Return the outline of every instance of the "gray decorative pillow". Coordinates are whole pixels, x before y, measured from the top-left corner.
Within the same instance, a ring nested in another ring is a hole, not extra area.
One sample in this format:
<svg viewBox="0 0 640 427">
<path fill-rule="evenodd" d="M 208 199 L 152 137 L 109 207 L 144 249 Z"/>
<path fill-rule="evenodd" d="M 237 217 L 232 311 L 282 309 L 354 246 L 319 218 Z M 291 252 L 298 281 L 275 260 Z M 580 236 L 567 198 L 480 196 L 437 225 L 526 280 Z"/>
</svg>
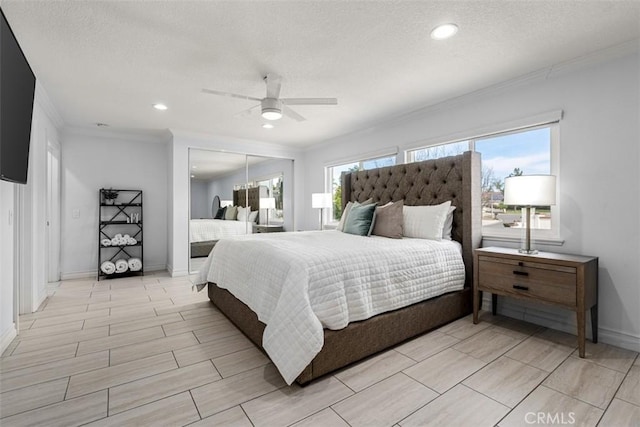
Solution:
<svg viewBox="0 0 640 427">
<path fill-rule="evenodd" d="M 382 206 L 376 207 L 376 213 L 375 222 L 372 234 L 389 238 L 400 239 L 403 237 L 403 209 L 404 203 L 401 199 L 400 201 Z"/>
<path fill-rule="evenodd" d="M 362 203 L 356 202 L 348 202 L 343 212 L 340 220 L 337 227 L 337 230 L 340 231 L 344 232 L 344 228 L 345 222 L 354 204 L 361 205 L 367 205 L 373 203 L 373 202 L 372 198 L 369 198 Z"/>
<path fill-rule="evenodd" d="M 224 219 L 227 220 L 236 220 L 237 216 L 238 207 L 236 206 L 228 206 L 226 211 Z"/>
<path fill-rule="evenodd" d="M 369 236 L 372 232 L 375 221 L 376 204 L 372 204 L 364 205 L 354 204 L 351 209 L 346 219 L 344 227 L 344 232 L 346 233 L 364 236 Z"/>
</svg>

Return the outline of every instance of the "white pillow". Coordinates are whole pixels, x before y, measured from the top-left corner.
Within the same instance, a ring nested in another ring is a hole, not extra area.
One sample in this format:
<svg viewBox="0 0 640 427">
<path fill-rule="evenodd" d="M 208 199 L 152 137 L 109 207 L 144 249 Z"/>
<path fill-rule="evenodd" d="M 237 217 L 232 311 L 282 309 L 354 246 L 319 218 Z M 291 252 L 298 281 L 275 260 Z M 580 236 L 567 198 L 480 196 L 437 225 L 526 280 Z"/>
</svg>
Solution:
<svg viewBox="0 0 640 427">
<path fill-rule="evenodd" d="M 250 213 L 250 207 L 244 207 L 238 206 L 237 219 L 239 221 L 247 221 Z"/>
<path fill-rule="evenodd" d="M 257 211 L 253 211 L 249 214 L 248 219 L 249 222 L 256 222 L 258 215 L 259 211 L 255 210 Z"/>
<path fill-rule="evenodd" d="M 403 233 L 404 237 L 421 238 L 441 241 L 442 239 L 444 226 L 451 202 L 450 200 L 439 205 L 417 206 L 403 206 L 403 220 L 404 224 Z"/>
<path fill-rule="evenodd" d="M 452 240 L 453 213 L 457 207 L 454 206 L 450 206 L 447 214 L 445 222 L 443 228 L 443 233 L 442 238 L 446 240 Z"/>
</svg>

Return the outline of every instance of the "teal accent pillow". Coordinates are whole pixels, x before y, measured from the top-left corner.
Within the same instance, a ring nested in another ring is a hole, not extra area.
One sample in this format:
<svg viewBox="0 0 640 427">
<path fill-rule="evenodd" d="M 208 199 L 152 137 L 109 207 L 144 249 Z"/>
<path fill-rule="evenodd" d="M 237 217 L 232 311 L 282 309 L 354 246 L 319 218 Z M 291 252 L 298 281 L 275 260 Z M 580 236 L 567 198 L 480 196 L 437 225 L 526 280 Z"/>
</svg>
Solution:
<svg viewBox="0 0 640 427">
<path fill-rule="evenodd" d="M 351 209 L 346 219 L 343 232 L 363 236 L 368 236 L 371 234 L 375 220 L 376 204 L 372 204 L 362 205 L 354 204 Z"/>
</svg>

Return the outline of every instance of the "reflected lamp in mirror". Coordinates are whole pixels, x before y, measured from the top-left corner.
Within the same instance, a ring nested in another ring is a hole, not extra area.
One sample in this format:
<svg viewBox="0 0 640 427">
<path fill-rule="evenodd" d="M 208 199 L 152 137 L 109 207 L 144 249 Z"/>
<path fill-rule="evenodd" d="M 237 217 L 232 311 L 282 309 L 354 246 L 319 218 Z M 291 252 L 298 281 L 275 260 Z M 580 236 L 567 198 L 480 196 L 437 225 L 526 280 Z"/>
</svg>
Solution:
<svg viewBox="0 0 640 427">
<path fill-rule="evenodd" d="M 276 205 L 276 203 L 275 198 L 271 197 L 267 198 L 260 198 L 260 209 L 266 209 L 267 211 L 267 217 L 266 215 L 267 221 L 267 225 L 269 225 L 269 210 L 274 209 L 275 209 Z"/>
<path fill-rule="evenodd" d="M 522 248 L 518 252 L 526 254 L 535 254 L 539 251 L 531 248 L 531 208 L 537 206 L 548 206 L 556 204 L 556 177 L 552 175 L 520 175 L 506 178 L 504 182 L 504 205 L 521 206 L 526 208 L 525 217 L 525 237 Z"/>
<path fill-rule="evenodd" d="M 331 197 L 331 193 L 312 193 L 312 208 L 316 209 L 320 209 L 320 230 L 323 230 L 323 212 L 324 208 L 330 208 L 332 203 Z"/>
</svg>

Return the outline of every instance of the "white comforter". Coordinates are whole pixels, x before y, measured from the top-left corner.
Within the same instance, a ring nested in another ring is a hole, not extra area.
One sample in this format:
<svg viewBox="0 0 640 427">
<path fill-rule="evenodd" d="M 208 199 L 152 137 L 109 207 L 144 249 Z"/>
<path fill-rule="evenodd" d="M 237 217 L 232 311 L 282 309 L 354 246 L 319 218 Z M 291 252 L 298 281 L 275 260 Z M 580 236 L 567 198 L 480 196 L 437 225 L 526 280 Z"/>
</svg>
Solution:
<svg viewBox="0 0 640 427">
<path fill-rule="evenodd" d="M 253 233 L 252 232 L 252 223 L 247 224 L 245 221 L 227 220 L 213 219 L 192 219 L 190 222 L 190 242 L 192 243 L 206 241 L 219 240 L 220 238 Z"/>
<path fill-rule="evenodd" d="M 448 292 L 463 289 L 465 274 L 460 247 L 457 242 L 416 239 L 390 239 L 376 236 L 364 237 L 334 231 L 259 234 L 220 240 L 201 269 L 201 278 L 229 291 L 252 309 L 266 326 L 263 337 L 264 348 L 288 384 L 292 383 L 323 346 L 323 327 L 336 330 L 346 327 L 348 323 L 361 320 Z"/>
</svg>

